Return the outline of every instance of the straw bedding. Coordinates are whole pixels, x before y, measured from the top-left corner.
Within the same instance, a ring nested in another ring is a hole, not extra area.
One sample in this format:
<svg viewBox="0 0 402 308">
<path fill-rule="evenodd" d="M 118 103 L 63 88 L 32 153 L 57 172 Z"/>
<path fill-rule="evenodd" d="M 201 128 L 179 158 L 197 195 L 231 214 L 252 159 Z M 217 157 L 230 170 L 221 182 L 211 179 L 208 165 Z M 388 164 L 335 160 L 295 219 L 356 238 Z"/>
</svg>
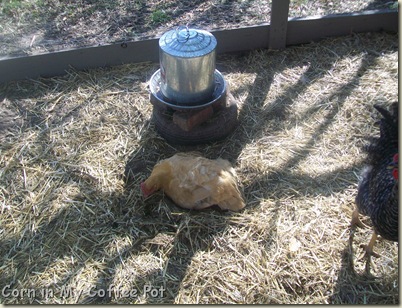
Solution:
<svg viewBox="0 0 402 308">
<path fill-rule="evenodd" d="M 398 244 L 380 238 L 374 248 L 382 257 L 372 260 L 371 276 L 365 276 L 363 254 L 359 246 L 370 241 L 371 229 L 358 229 L 353 242 L 353 255 L 348 245 L 349 227 L 359 175 L 366 159 L 362 149 L 368 137 L 379 133 L 375 123 L 378 116 L 373 108 L 374 102 L 387 106 L 398 98 L 398 35 L 377 33 L 356 35 L 288 48 L 284 51 L 255 51 L 244 54 L 218 56 L 217 63 L 239 105 L 240 126 L 223 142 L 191 147 L 168 145 L 155 131 L 151 118 L 152 107 L 149 102 L 148 81 L 159 65 L 146 63 L 80 72 L 71 70 L 66 76 L 10 83 L 1 86 L 0 200 L 1 204 L 0 266 L 0 302 L 7 303 L 344 303 L 399 304 L 398 265 Z M 231 161 L 237 171 L 247 205 L 240 213 L 223 212 L 217 209 L 195 212 L 179 209 L 162 192 L 144 201 L 138 186 L 149 174 L 156 162 L 177 152 L 197 150 L 209 158 L 221 157 Z"/>
</svg>

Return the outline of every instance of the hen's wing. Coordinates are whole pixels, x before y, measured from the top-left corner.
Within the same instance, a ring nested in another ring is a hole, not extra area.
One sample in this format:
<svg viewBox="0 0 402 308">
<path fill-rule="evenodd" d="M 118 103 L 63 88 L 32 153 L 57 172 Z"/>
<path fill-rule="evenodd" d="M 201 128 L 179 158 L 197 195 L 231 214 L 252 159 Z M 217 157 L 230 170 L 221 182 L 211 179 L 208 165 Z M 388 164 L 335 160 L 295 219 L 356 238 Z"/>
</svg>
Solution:
<svg viewBox="0 0 402 308">
<path fill-rule="evenodd" d="M 168 159 L 172 169 L 172 179 L 170 179 L 170 183 L 168 188 L 164 192 L 178 205 L 185 208 L 192 209 L 194 208 L 199 209 L 212 205 L 205 204 L 210 200 L 211 193 L 211 189 L 208 184 L 209 180 L 216 175 L 216 170 L 214 171 L 210 168 L 208 168 L 207 160 L 201 157 L 192 155 L 185 153 L 179 153 Z"/>
<path fill-rule="evenodd" d="M 238 210 L 245 206 L 242 200 L 236 184 L 235 176 L 235 172 L 228 161 L 221 159 L 211 160 L 201 157 L 195 157 L 184 155 L 178 155 L 175 159 L 171 161 L 174 171 L 174 181 L 172 181 L 170 196 L 177 204 L 185 208 L 202 209 L 216 204 L 225 209 Z"/>
</svg>

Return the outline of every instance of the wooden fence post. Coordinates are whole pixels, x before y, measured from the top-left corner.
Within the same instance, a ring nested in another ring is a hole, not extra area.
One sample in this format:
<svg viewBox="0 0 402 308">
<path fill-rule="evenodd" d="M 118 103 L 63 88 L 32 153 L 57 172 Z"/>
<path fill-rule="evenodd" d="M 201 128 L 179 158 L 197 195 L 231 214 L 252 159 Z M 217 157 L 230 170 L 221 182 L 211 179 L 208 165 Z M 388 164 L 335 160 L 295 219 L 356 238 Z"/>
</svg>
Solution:
<svg viewBox="0 0 402 308">
<path fill-rule="evenodd" d="M 286 46 L 287 29 L 289 8 L 290 0 L 272 0 L 271 15 L 270 32 L 269 39 L 269 49 L 284 49 Z"/>
</svg>

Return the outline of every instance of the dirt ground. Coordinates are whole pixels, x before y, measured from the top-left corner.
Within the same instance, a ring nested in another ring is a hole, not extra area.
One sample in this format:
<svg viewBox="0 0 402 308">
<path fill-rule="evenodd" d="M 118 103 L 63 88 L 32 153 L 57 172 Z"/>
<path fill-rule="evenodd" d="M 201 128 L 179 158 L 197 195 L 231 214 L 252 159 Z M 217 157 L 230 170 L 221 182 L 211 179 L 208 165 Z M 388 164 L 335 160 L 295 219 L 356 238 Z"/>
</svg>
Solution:
<svg viewBox="0 0 402 308">
<path fill-rule="evenodd" d="M 3 0 L 0 5 L 0 56 L 22 56 L 80 47 L 102 45 L 111 43 L 157 37 L 167 31 L 180 25 L 189 25 L 207 30 L 236 28 L 270 22 L 271 1 L 267 0 L 159 0 L 155 1 L 137 0 L 101 0 L 97 1 L 85 0 L 52 1 L 48 0 Z M 290 4 L 289 17 L 303 17 L 317 15 L 357 12 L 364 10 L 383 9 L 396 9 L 396 0 L 374 0 L 370 1 L 362 0 L 316 0 L 312 1 L 300 0 L 292 0 Z"/>
</svg>

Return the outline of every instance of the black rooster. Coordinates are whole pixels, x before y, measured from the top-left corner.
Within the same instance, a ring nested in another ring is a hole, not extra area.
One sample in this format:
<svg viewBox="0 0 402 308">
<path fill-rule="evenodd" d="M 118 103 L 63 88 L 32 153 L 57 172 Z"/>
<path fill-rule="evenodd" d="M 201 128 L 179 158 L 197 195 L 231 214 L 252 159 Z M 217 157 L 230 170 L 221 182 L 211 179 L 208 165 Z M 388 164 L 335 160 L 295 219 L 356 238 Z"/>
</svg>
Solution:
<svg viewBox="0 0 402 308">
<path fill-rule="evenodd" d="M 376 241 L 378 235 L 382 236 L 385 240 L 398 241 L 398 138 L 398 102 L 394 102 L 391 107 L 391 112 L 379 106 L 374 106 L 379 113 L 383 116 L 379 121 L 380 133 L 380 137 L 372 139 L 371 143 L 367 148 L 368 159 L 367 164 L 362 173 L 362 178 L 358 186 L 358 191 L 355 202 L 357 207 L 352 216 L 351 226 L 364 227 L 359 218 L 359 213 L 370 217 L 374 228 L 374 233 L 368 245 L 362 245 L 366 252 L 367 260 L 366 269 L 368 268 L 371 256 L 380 257 L 377 253 L 373 252 L 373 247 Z"/>
</svg>

